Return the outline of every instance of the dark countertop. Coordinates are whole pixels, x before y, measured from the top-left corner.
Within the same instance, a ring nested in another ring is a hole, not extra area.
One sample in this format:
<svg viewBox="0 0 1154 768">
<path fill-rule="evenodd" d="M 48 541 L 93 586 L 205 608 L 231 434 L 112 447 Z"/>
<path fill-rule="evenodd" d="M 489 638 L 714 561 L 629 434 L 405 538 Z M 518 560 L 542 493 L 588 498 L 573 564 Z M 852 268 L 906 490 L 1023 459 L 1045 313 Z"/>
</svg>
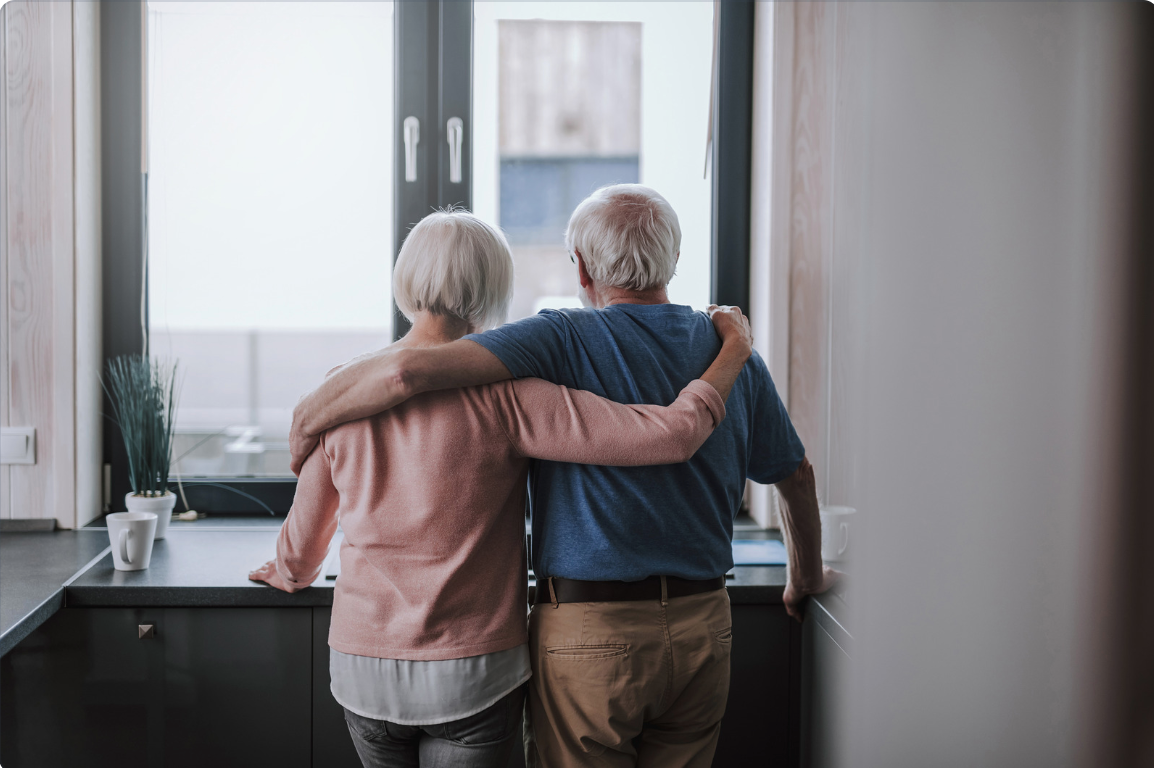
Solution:
<svg viewBox="0 0 1154 768">
<path fill-rule="evenodd" d="M 75 607 L 303 607 L 332 605 L 334 580 L 321 577 L 313 587 L 292 595 L 248 580 L 247 573 L 274 556 L 276 537 L 283 517 L 211 518 L 189 523 L 172 522 L 166 540 L 156 541 L 148 570 L 127 572 L 114 570 L 105 530 L 100 524 L 78 531 L 46 533 L 6 534 L 0 537 L 3 591 L 1 602 L 4 632 L 0 642 L 1 656 L 64 605 Z M 737 567 L 727 583 L 733 605 L 781 604 L 786 577 L 784 567 Z M 742 530 L 735 533 L 738 538 L 777 538 L 772 532 Z M 39 537 L 42 549 L 35 554 L 16 537 Z M 334 558 L 338 547 L 335 541 L 329 559 Z M 18 624 L 22 634 L 9 631 Z M 104 550 L 104 557 L 90 561 Z"/>
<path fill-rule="evenodd" d="M 282 515 L 275 516 L 267 515 L 214 514 L 195 521 L 186 521 L 172 520 L 169 525 L 169 531 L 180 531 L 246 530 L 250 529 L 261 530 L 279 530 L 286 518 Z M 106 525 L 103 517 L 98 517 L 86 526 L 84 530 L 106 530 Z"/>
<path fill-rule="evenodd" d="M 155 542 L 149 568 L 141 571 L 115 571 L 110 554 L 76 579 L 66 590 L 69 607 L 149 606 L 186 607 L 274 607 L 332 605 L 333 581 L 319 580 L 315 586 L 295 594 L 289 594 L 246 578 L 249 572 L 275 556 L 277 529 L 255 530 L 251 528 L 179 530 L 173 523 L 164 540 Z"/>
<path fill-rule="evenodd" d="M 79 530 L 46 532 L 3 532 L 0 540 L 0 657 L 6 653 L 64 605 L 64 584 L 100 554 L 111 552 L 106 531 Z"/>
<path fill-rule="evenodd" d="M 110 555 L 90 568 L 67 588 L 67 605 L 88 607 L 139 606 L 269 607 L 331 605 L 334 581 L 321 578 L 310 588 L 291 595 L 247 579 L 248 572 L 274 556 L 277 529 L 257 530 L 243 528 L 223 529 L 179 529 L 173 524 L 165 540 L 156 542 L 149 568 L 143 571 L 115 572 Z M 785 567 L 740 567 L 727 583 L 733 604 L 781 604 L 785 581 Z M 330 558 L 338 547 L 335 540 Z"/>
</svg>

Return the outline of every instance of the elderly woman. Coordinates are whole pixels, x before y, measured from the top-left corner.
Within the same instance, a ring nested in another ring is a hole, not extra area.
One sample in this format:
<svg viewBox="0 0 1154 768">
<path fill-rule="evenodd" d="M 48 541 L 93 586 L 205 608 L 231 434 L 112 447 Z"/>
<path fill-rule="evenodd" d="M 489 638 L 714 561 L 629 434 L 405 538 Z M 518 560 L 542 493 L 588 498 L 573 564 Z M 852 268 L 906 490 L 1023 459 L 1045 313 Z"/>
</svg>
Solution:
<svg viewBox="0 0 1154 768">
<path fill-rule="evenodd" d="M 343 706 L 355 746 L 365 766 L 504 766 L 517 736 L 529 671 L 524 524 L 529 459 L 623 466 L 684 462 L 690 458 L 724 417 L 724 401 L 750 352 L 748 325 L 737 310 L 715 310 L 714 321 L 725 343 L 712 366 L 668 407 L 619 404 L 532 378 L 421 395 L 390 411 L 328 430 L 302 467 L 294 504 L 279 535 L 276 558 L 249 576 L 291 593 L 309 586 L 318 576 L 339 520 L 344 532 L 329 640 L 332 695 Z M 435 212 L 413 228 L 400 253 L 393 278 L 396 302 L 414 326 L 397 345 L 411 348 L 439 346 L 504 322 L 512 290 L 512 260 L 503 234 L 469 213 Z"/>
</svg>

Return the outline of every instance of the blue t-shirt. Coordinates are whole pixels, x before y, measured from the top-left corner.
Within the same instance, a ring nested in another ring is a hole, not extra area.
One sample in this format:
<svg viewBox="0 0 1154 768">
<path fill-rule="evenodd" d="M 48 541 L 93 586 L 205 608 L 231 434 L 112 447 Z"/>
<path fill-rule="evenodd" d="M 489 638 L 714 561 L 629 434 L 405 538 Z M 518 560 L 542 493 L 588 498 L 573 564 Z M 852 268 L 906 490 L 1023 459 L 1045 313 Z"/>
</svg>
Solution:
<svg viewBox="0 0 1154 768">
<path fill-rule="evenodd" d="M 755 352 L 743 369 L 727 401 L 727 416 L 689 463 L 643 467 L 611 467 L 535 461 L 530 472 L 533 566 L 538 578 L 553 576 L 585 580 L 639 580 L 656 574 L 699 580 L 721 576 L 733 566 L 731 542 L 733 519 L 739 509 L 746 477 L 761 483 L 775 483 L 793 475 L 805 453 L 762 359 Z M 550 310 L 487 332 L 466 336 L 495 354 L 516 378 L 533 377 L 595 393 L 620 403 L 667 405 L 711 364 L 722 346 L 708 316 L 687 306 L 622 304 L 600 309 Z"/>
</svg>

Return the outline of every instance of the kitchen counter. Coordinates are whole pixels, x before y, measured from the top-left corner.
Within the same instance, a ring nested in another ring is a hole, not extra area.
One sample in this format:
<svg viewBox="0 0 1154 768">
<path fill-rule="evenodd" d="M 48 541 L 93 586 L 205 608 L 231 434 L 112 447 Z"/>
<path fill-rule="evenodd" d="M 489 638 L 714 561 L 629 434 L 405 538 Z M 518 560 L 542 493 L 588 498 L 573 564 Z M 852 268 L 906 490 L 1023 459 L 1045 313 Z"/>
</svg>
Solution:
<svg viewBox="0 0 1154 768">
<path fill-rule="evenodd" d="M 82 607 L 303 607 L 332 605 L 334 580 L 321 577 L 312 587 L 292 595 L 248 580 L 247 573 L 275 555 L 275 540 L 283 518 L 264 517 L 220 518 L 171 523 L 166 539 L 156 542 L 148 570 L 127 572 L 114 570 L 105 527 L 98 524 L 76 531 L 33 533 L 5 533 L 0 539 L 0 656 L 8 651 L 63 606 Z M 784 566 L 735 568 L 726 581 L 733 605 L 781 604 L 785 580 Z M 773 537 L 771 533 L 742 530 L 737 535 L 742 538 Z M 329 558 L 336 557 L 336 541 Z M 530 579 L 530 600 L 535 585 Z"/>
<path fill-rule="evenodd" d="M 149 568 L 141 571 L 116 571 L 110 554 L 85 571 L 66 589 L 67 605 L 78 607 L 281 607 L 331 605 L 334 582 L 321 579 L 312 587 L 295 594 L 290 594 L 247 579 L 249 572 L 275 556 L 277 529 L 189 530 L 172 526 L 164 540 L 155 542 Z"/>
<path fill-rule="evenodd" d="M 231 530 L 213 529 L 177 529 L 174 523 L 165 540 L 156 542 L 149 568 L 143 571 L 119 572 L 114 570 L 110 555 L 96 563 L 72 583 L 67 590 L 67 605 L 85 607 L 137 606 L 206 607 L 274 607 L 331 605 L 335 581 L 321 578 L 310 588 L 291 595 L 247 579 L 248 572 L 274 556 L 277 529 L 258 530 L 237 527 Z M 727 582 L 733 604 L 781 604 L 785 580 L 785 567 L 739 567 Z M 335 558 L 338 544 L 335 540 L 329 558 Z"/>
<path fill-rule="evenodd" d="M 848 608 L 846 595 L 848 587 L 847 579 L 843 577 L 843 581 L 829 591 L 823 594 L 811 596 L 806 608 L 807 616 L 813 619 L 848 656 L 851 652 L 853 637 L 847 628 L 849 625 L 847 620 Z"/>
<path fill-rule="evenodd" d="M 65 584 L 95 559 L 104 556 L 110 561 L 110 549 L 107 534 L 104 530 L 80 530 L 45 532 L 4 532 L 0 537 L 0 656 L 5 654 L 64 605 Z"/>
</svg>

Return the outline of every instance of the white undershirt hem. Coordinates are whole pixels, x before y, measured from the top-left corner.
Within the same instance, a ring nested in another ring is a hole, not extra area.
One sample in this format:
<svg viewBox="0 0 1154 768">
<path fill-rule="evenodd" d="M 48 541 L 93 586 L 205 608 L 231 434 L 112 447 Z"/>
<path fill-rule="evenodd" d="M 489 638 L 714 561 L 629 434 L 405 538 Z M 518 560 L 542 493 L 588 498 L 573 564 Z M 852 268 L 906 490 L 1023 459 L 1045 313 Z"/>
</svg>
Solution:
<svg viewBox="0 0 1154 768">
<path fill-rule="evenodd" d="M 436 725 L 451 722 L 473 716 L 487 709 L 495 704 L 524 683 L 531 679 L 532 675 L 531 671 L 525 674 L 523 678 L 498 695 L 481 705 L 464 713 L 445 718 L 411 720 L 405 719 L 388 719 L 386 722 L 407 726 L 413 726 Z M 367 713 L 350 706 L 341 701 L 339 696 L 332 689 L 332 683 L 330 683 L 330 691 L 337 702 L 344 708 L 362 717 L 375 720 L 382 720 L 376 715 Z"/>
</svg>

